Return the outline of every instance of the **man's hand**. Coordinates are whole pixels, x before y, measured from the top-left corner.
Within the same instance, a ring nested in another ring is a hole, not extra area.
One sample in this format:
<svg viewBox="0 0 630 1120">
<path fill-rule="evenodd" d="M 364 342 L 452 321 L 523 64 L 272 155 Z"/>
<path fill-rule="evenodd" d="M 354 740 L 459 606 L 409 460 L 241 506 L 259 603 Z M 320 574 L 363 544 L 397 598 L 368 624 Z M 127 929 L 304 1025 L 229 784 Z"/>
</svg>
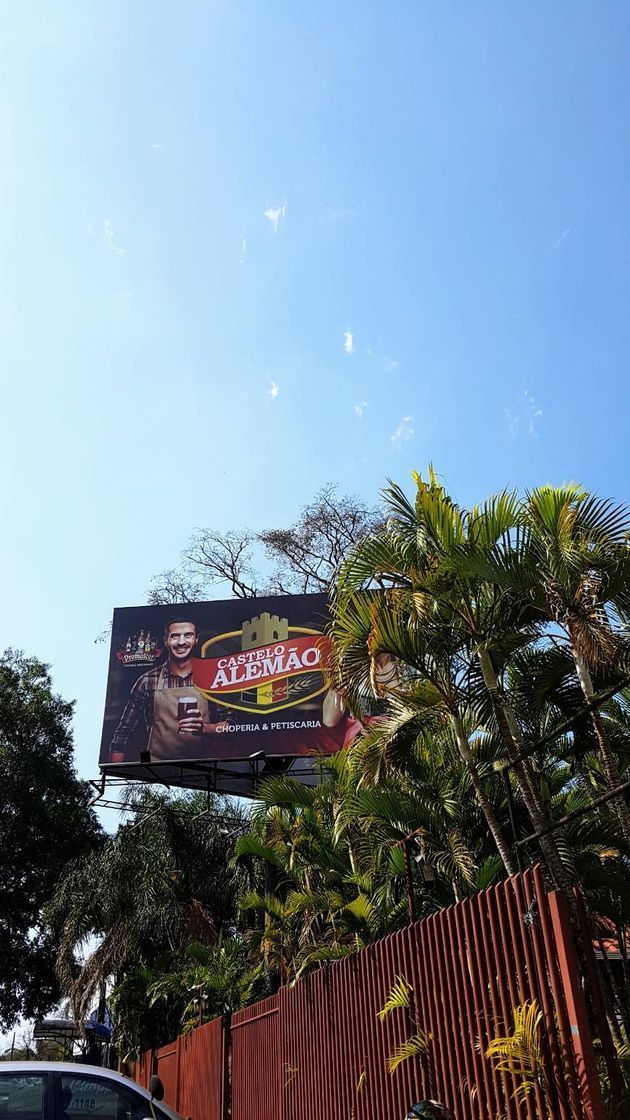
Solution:
<svg viewBox="0 0 630 1120">
<path fill-rule="evenodd" d="M 178 721 L 178 733 L 185 734 L 200 735 L 203 729 L 203 722 L 201 714 L 198 709 L 191 709 L 184 718 Z"/>
</svg>

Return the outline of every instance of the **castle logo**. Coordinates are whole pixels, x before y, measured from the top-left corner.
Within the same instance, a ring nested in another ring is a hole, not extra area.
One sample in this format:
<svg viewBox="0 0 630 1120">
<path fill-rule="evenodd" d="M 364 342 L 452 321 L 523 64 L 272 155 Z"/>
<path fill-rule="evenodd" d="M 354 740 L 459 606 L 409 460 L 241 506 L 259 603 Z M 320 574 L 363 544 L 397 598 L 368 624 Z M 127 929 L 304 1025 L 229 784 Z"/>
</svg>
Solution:
<svg viewBox="0 0 630 1120">
<path fill-rule="evenodd" d="M 265 612 L 243 623 L 240 630 L 221 634 L 205 642 L 193 670 L 195 684 L 207 699 L 230 708 L 265 715 L 284 709 L 303 704 L 326 691 L 322 668 L 328 640 L 321 632 L 307 628 L 289 626 L 288 619 Z"/>
</svg>

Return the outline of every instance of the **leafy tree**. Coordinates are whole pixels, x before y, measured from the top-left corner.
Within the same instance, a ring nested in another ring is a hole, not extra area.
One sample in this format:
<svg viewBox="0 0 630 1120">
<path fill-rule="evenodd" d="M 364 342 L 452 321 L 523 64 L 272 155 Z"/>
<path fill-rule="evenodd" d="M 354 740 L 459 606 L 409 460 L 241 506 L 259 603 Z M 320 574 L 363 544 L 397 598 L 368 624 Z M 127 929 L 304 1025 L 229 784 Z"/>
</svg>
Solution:
<svg viewBox="0 0 630 1120">
<path fill-rule="evenodd" d="M 419 721 L 394 717 L 383 722 L 383 742 L 395 740 L 393 752 L 384 751 L 378 774 L 374 775 L 375 732 L 333 757 L 320 759 L 321 780 L 310 790 L 291 778 L 272 778 L 262 784 L 251 830 L 236 844 L 236 859 L 248 867 L 252 887 L 241 899 L 241 908 L 260 917 L 247 934 L 255 954 L 262 955 L 271 971 L 285 982 L 292 982 L 308 970 L 352 952 L 406 924 L 408 917 L 406 869 L 401 841 L 412 832 L 416 835 L 413 886 L 417 915 L 428 914 L 486 886 L 500 871 L 501 863 L 471 792 L 471 774 L 454 749 L 448 722 L 430 732 Z M 505 818 L 505 806 L 497 783 L 497 813 Z M 479 750 L 479 766 L 485 770 L 484 750 Z M 269 868 L 274 874 L 260 876 L 260 866 Z"/>
<path fill-rule="evenodd" d="M 378 752 L 395 738 L 400 742 L 404 729 L 411 725 L 416 731 L 438 725 L 449 726 L 453 745 L 467 770 L 477 798 L 508 875 L 516 872 L 517 866 L 479 773 L 467 724 L 477 730 L 466 714 L 469 702 L 467 662 L 461 655 L 465 637 L 458 616 L 434 610 L 420 622 L 410 613 L 408 601 L 397 594 L 394 600 L 385 589 L 376 596 L 353 596 L 344 608 L 337 605 L 334 630 L 334 655 L 337 685 L 368 723 L 376 660 L 367 653 L 370 646 L 379 651 L 377 657 L 396 655 L 394 673 L 397 689 L 390 689 L 391 722 L 378 721 L 376 733 L 367 738 Z M 392 691 L 398 692 L 399 701 L 392 697 Z M 406 680 L 400 679 L 404 664 Z"/>
<path fill-rule="evenodd" d="M 152 1006 L 160 1001 L 174 1004 L 180 1013 L 182 1030 L 187 1031 L 203 1022 L 221 1015 L 233 1013 L 263 994 L 261 962 L 251 967 L 243 937 L 237 934 L 226 938 L 221 936 L 214 945 L 190 943 L 169 962 L 166 969 L 154 977 L 148 988 L 148 994 Z"/>
<path fill-rule="evenodd" d="M 139 965 L 126 971 L 111 992 L 108 1001 L 114 1021 L 114 1040 L 119 1053 L 126 1060 L 135 1058 L 142 1048 L 154 1047 L 220 1015 L 233 1012 L 265 994 L 260 963 L 251 966 L 244 939 L 238 933 L 230 936 L 220 935 L 215 943 L 187 942 L 181 949 L 166 953 L 151 966 Z"/>
<path fill-rule="evenodd" d="M 155 969 L 162 970 L 165 958 L 193 941 L 212 945 L 221 933 L 232 935 L 235 928 L 239 873 L 227 865 L 236 838 L 247 826 L 245 813 L 217 796 L 191 795 L 178 797 L 146 787 L 132 790 L 131 803 L 137 814 L 136 822 L 123 824 L 97 851 L 71 865 L 48 906 L 46 916 L 59 941 L 58 972 L 76 1018 L 81 1019 L 103 983 L 130 978 L 119 1005 L 140 1020 L 143 1032 L 148 1025 L 137 1013 Z M 98 939 L 98 945 L 81 961 L 81 954 L 91 939 Z M 134 1005 L 131 990 L 134 983 L 139 997 Z M 159 1034 L 160 1024 L 154 1022 L 150 1028 Z M 119 1028 L 124 1031 L 127 1025 L 120 1021 Z"/>
<path fill-rule="evenodd" d="M 319 490 L 312 501 L 302 509 L 296 521 L 290 527 L 266 529 L 256 533 L 249 530 L 220 531 L 206 528 L 195 531 L 183 553 L 180 567 L 162 573 L 155 578 L 149 598 L 150 603 L 181 603 L 212 598 L 216 588 L 226 586 L 234 597 L 246 598 L 269 594 L 328 591 L 343 560 L 351 548 L 378 524 L 378 513 L 354 496 L 338 495 L 336 487 L 329 485 Z"/>
<path fill-rule="evenodd" d="M 507 758 L 512 762 L 520 793 L 536 831 L 544 831 L 552 821 L 531 760 L 518 761 L 525 744 L 505 687 L 503 670 L 511 654 L 539 639 L 544 629 L 544 615 L 528 597 L 530 571 L 520 529 L 522 518 L 518 496 L 504 491 L 469 511 L 455 504 L 430 469 L 428 481 L 415 474 L 416 492 L 413 504 L 396 485 L 385 491 L 387 527 L 360 543 L 345 564 L 338 583 L 332 632 L 334 645 L 346 633 L 348 613 L 356 609 L 357 595 L 378 581 L 386 587 L 382 594 L 393 620 L 388 634 L 374 633 L 363 646 L 363 675 L 381 652 L 397 658 L 418 678 L 406 654 L 407 629 L 431 627 L 435 619 L 459 632 L 458 656 L 471 704 L 482 717 L 492 719 Z M 558 886 L 569 887 L 572 873 L 564 863 L 554 835 L 548 833 L 540 840 L 549 870 Z M 354 660 L 349 667 L 338 663 L 336 677 L 342 693 L 348 687 L 346 676 L 356 668 Z"/>
<path fill-rule="evenodd" d="M 536 576 L 532 585 L 550 621 L 556 624 L 560 636 L 568 645 L 584 700 L 589 704 L 596 696 L 595 680 L 603 673 L 628 669 L 627 638 L 622 615 L 630 584 L 630 562 L 627 545 L 630 537 L 630 510 L 594 496 L 579 486 L 572 485 L 561 488 L 542 487 L 528 493 L 525 504 L 525 518 L 531 534 L 529 544 Z M 611 790 L 622 784 L 619 766 L 607 734 L 604 719 L 597 710 L 591 710 L 590 717 L 601 757 L 606 789 Z M 630 809 L 622 795 L 614 803 L 626 841 L 630 843 Z"/>
<path fill-rule="evenodd" d="M 42 921 L 42 910 L 71 859 L 98 849 L 100 829 L 89 805 L 89 787 L 78 779 L 74 770 L 71 725 L 73 705 L 54 693 L 48 667 L 36 659 L 8 650 L 0 657 L 0 772 L 3 790 L 0 800 L 0 898 L 0 1024 L 6 1031 L 19 1017 L 32 1018 L 47 1013 L 61 994 L 55 972 L 56 938 Z"/>
<path fill-rule="evenodd" d="M 592 793 L 618 787 L 629 760 L 626 683 L 630 573 L 627 512 L 576 487 L 537 490 L 523 499 L 507 490 L 468 510 L 456 504 L 430 469 L 428 481 L 415 474 L 416 490 L 413 502 L 394 484 L 385 493 L 385 523 L 353 549 L 339 574 L 333 610 L 331 671 L 334 685 L 357 714 L 366 713 L 378 694 L 378 664 L 385 655 L 397 665 L 397 679 L 385 693 L 390 703 L 414 708 L 425 723 L 444 707 L 448 693 L 466 702 L 473 719 L 467 745 L 474 756 L 481 738 L 494 742 L 498 764 L 510 763 L 509 779 L 517 804 L 528 813 L 516 826 L 541 833 L 540 845 L 551 881 L 568 891 L 575 880 L 581 883 L 596 914 L 606 914 L 623 940 L 630 918 L 625 882 L 630 867 L 625 804 L 620 796 L 615 802 L 591 807 Z M 397 753 L 396 728 L 383 726 L 368 733 L 372 755 Z M 615 699 L 595 712 L 584 704 L 612 685 L 619 690 Z M 610 984 L 609 1016 L 614 1034 L 618 1018 L 627 1019 L 627 1007 L 620 1007 Z M 453 637 L 449 675 L 440 664 L 444 629 Z M 368 594 L 376 586 L 384 589 L 377 595 Z"/>
</svg>

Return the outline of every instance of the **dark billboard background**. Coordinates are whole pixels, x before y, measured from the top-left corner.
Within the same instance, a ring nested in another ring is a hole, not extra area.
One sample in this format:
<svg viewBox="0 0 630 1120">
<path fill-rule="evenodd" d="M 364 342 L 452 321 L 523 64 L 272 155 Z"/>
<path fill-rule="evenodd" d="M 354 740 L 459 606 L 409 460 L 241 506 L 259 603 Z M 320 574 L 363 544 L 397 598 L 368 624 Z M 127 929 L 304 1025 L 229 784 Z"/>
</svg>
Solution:
<svg viewBox="0 0 630 1120">
<path fill-rule="evenodd" d="M 325 653 L 324 631 L 329 619 L 325 595 L 300 595 L 175 605 L 121 608 L 114 611 L 109 670 L 99 766 L 110 774 L 200 788 L 214 788 L 248 794 L 260 774 L 289 771 L 308 781 L 314 753 L 333 753 L 359 729 L 326 685 L 320 666 Z M 192 665 L 192 683 L 184 683 L 172 670 L 179 649 L 170 655 L 164 636 L 165 626 L 179 620 L 169 631 L 171 644 L 194 624 L 198 636 L 186 665 Z M 193 733 L 182 732 L 178 718 L 192 712 L 204 729 Z"/>
</svg>

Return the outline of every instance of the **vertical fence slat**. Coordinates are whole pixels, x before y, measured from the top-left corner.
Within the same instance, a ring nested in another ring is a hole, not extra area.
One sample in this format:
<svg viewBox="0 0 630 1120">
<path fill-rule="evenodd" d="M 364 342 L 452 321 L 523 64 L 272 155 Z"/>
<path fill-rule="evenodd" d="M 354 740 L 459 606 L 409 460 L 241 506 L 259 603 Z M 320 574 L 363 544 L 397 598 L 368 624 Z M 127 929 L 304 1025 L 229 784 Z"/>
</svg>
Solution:
<svg viewBox="0 0 630 1120">
<path fill-rule="evenodd" d="M 417 948 L 416 930 L 410 927 L 402 933 L 398 935 L 404 972 L 408 978 L 413 990 L 412 1010 L 416 1025 L 426 1032 L 419 977 L 419 962 Z M 427 1066 L 428 1058 L 423 1058 L 416 1067 L 410 1062 L 406 1063 L 406 1078 L 407 1100 L 413 1097 L 421 1097 L 431 1096 L 427 1083 Z"/>
<path fill-rule="evenodd" d="M 470 954 L 470 946 L 464 930 L 464 914 L 466 901 L 452 908 L 452 918 L 460 950 L 460 957 L 465 1004 L 468 1022 L 471 1053 L 471 1064 L 474 1070 L 474 1080 L 472 1084 L 477 1090 L 475 1104 L 481 1118 L 491 1115 L 491 1092 L 489 1086 L 489 1077 L 488 1064 L 480 1045 L 479 1017 L 475 1012 L 473 973 L 473 964 Z M 475 962 L 477 970 L 480 966 Z"/>
<path fill-rule="evenodd" d="M 442 988 L 442 978 L 438 967 L 434 944 L 435 921 L 432 917 L 417 924 L 418 935 L 423 949 L 423 970 L 426 976 L 430 1003 L 430 1015 L 429 1020 L 432 1038 L 431 1052 L 433 1061 L 433 1088 L 434 1096 L 446 1103 L 451 1110 L 455 1104 L 457 1068 L 451 1034 L 445 1013 L 447 994 Z M 444 1078 L 444 1071 L 449 1067 L 451 1072 L 450 1077 Z"/>
<path fill-rule="evenodd" d="M 512 964 L 509 946 L 505 943 L 504 932 L 500 925 L 498 896 L 499 886 L 489 888 L 487 895 L 488 913 L 496 972 L 497 989 L 500 1001 L 502 1017 L 494 1026 L 494 1035 L 508 1035 L 512 1026 L 512 1008 L 514 1004 L 510 983 Z M 506 1108 L 511 1120 L 519 1120 L 521 1113 L 513 1098 L 513 1094 L 516 1087 L 515 1078 L 510 1074 L 506 1074 L 507 1083 Z"/>
<path fill-rule="evenodd" d="M 508 984 L 511 1000 L 511 1012 L 527 999 L 528 994 L 518 947 L 518 942 L 513 924 L 512 899 L 508 893 L 511 881 L 507 880 L 497 888 L 497 898 L 499 918 L 499 923 L 503 943 L 510 946 L 512 962 L 508 975 Z M 525 1107 L 529 1120 L 535 1120 L 540 1113 L 540 1109 L 544 1107 L 537 1092 L 535 1101 L 529 1093 L 525 1099 Z"/>
<path fill-rule="evenodd" d="M 492 932 L 488 906 L 489 896 L 487 890 L 479 899 L 479 904 L 473 908 L 473 919 L 477 932 L 477 942 L 482 948 L 478 959 L 484 961 L 486 974 L 484 978 L 487 984 L 487 990 L 491 1011 L 487 1025 L 487 1038 L 489 1042 L 497 1030 L 497 1026 L 502 1022 L 502 1004 L 498 973 L 500 966 L 500 959 L 497 955 L 492 937 Z M 503 1102 L 506 1115 L 512 1120 L 516 1112 L 514 1103 L 510 1098 L 512 1087 L 506 1073 L 497 1074 L 495 1070 L 494 1075 L 498 1102 Z M 502 1111 L 499 1107 L 497 1115 Z"/>
<path fill-rule="evenodd" d="M 473 1118 L 483 1115 L 479 1107 L 479 1096 L 483 1091 L 481 1085 L 477 1083 L 475 1067 L 475 1040 L 471 1027 L 471 1020 L 461 948 L 458 944 L 454 907 L 449 907 L 444 914 L 450 952 L 451 976 L 454 981 L 459 1021 L 459 1032 L 457 1040 L 462 1049 L 466 1073 L 462 1103 L 466 1110 L 466 1116 Z"/>
<path fill-rule="evenodd" d="M 562 988 L 562 981 L 558 963 L 549 907 L 548 895 L 544 888 L 539 867 L 534 872 L 534 886 L 539 915 L 542 945 L 552 992 L 557 1029 L 554 1041 L 558 1048 L 563 1076 L 567 1078 L 574 1111 L 579 1108 L 580 1092 L 574 1059 L 570 1025 Z"/>
<path fill-rule="evenodd" d="M 570 933 L 570 924 L 566 900 L 555 890 L 548 895 L 549 906 L 567 1007 L 581 1093 L 586 1106 L 584 1111 L 588 1120 L 603 1120 L 605 1112 L 596 1066 L 595 1055 L 587 1018 L 586 1006 L 580 986 L 577 960 Z"/>
<path fill-rule="evenodd" d="M 435 1019 L 430 991 L 429 980 L 430 971 L 423 945 L 422 932 L 426 923 L 420 922 L 410 929 L 410 952 L 416 987 L 418 994 L 417 1010 L 419 1015 L 422 1028 L 430 1039 L 427 1059 L 423 1067 L 422 1091 L 424 1096 L 435 1099 L 436 1089 L 433 1026 Z"/>
<path fill-rule="evenodd" d="M 518 897 L 515 892 L 513 880 L 509 878 L 504 885 L 504 896 L 509 934 L 512 943 L 518 984 L 519 1005 L 529 1001 L 538 994 L 533 976 L 529 975 L 523 950 L 522 935 L 523 930 L 522 913 L 518 905 Z M 534 1118 L 538 1112 L 543 1114 L 546 1106 L 541 1086 L 536 1082 L 534 1089 L 536 1101 L 536 1109 L 529 1095 L 527 1101 L 528 1113 Z"/>
<path fill-rule="evenodd" d="M 496 1077 L 492 1065 L 485 1056 L 488 1042 L 488 1026 L 490 1019 L 488 1000 L 488 984 L 479 965 L 481 948 L 479 944 L 473 919 L 474 906 L 471 900 L 466 900 L 462 905 L 461 910 L 465 933 L 475 1008 L 475 1023 L 478 1034 L 476 1042 L 482 1064 L 488 1104 L 488 1115 L 496 1115 L 501 1111 L 500 1097 L 497 1093 Z"/>
<path fill-rule="evenodd" d="M 449 981 L 448 965 L 452 963 L 452 954 L 443 952 L 447 937 L 446 910 L 426 919 L 433 975 L 437 978 L 436 988 L 436 1021 L 439 1025 L 438 1029 L 444 1039 L 439 1081 L 440 1099 L 447 1102 L 457 1117 L 470 1117 L 464 1101 L 466 1090 L 465 1082 L 467 1076 L 458 1019 L 455 985 Z M 448 1060 L 444 1062 L 444 1049 Z"/>
<path fill-rule="evenodd" d="M 545 967 L 544 956 L 537 951 L 539 943 L 537 920 L 534 912 L 530 910 L 532 894 L 532 878 L 531 872 L 514 878 L 514 890 L 518 901 L 521 918 L 519 925 L 530 984 L 532 998 L 536 998 L 543 1015 L 544 1029 L 542 1043 L 542 1051 L 549 1091 L 559 1111 L 561 1120 L 571 1120 L 571 1092 L 564 1075 L 563 1063 L 557 1037 L 550 986 L 549 969 Z M 524 917 L 526 910 L 530 912 L 529 926 L 525 925 Z"/>
</svg>

